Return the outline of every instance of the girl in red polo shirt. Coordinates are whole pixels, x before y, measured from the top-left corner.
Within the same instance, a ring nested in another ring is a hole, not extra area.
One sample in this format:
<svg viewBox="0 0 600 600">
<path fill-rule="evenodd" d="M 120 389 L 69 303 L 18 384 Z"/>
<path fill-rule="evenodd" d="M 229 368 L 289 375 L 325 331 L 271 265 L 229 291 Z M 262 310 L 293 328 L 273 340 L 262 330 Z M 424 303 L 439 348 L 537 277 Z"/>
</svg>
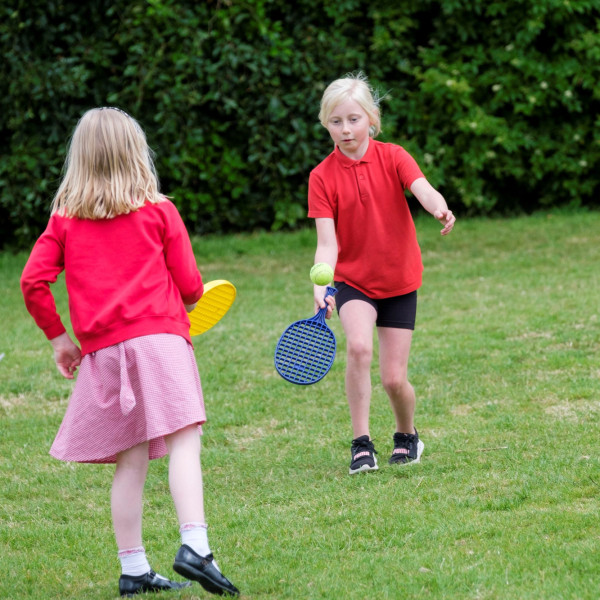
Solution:
<svg viewBox="0 0 600 600">
<path fill-rule="evenodd" d="M 429 184 L 414 159 L 400 146 L 374 140 L 380 129 L 379 101 L 363 73 L 336 80 L 328 86 L 322 97 L 319 118 L 334 142 L 334 151 L 310 173 L 308 194 L 309 216 L 316 221 L 317 243 L 315 262 L 328 262 L 335 270 L 336 297 L 327 299 L 329 316 L 336 305 L 347 340 L 346 390 L 353 429 L 350 474 L 377 469 L 376 452 L 368 430 L 371 393 L 370 371 L 373 352 L 373 328 L 377 327 L 382 384 L 389 398 L 395 419 L 394 448 L 388 463 L 401 465 L 419 462 L 424 446 L 414 425 L 415 392 L 407 377 L 408 361 L 416 314 L 417 290 L 421 286 L 423 266 L 414 224 L 404 193 L 407 188 L 443 226 L 441 234 L 446 236 L 452 229 L 456 220 L 442 196 Z M 314 286 L 315 309 L 324 307 L 325 286 Z"/>
<path fill-rule="evenodd" d="M 49 453 L 63 461 L 116 464 L 111 494 L 112 517 L 122 572 L 119 582 L 120 595 L 129 597 L 140 592 L 177 589 L 191 585 L 161 577 L 151 569 L 142 544 L 142 498 L 149 460 L 169 454 L 169 483 L 180 526 L 182 544 L 175 559 L 174 570 L 215 594 L 239 594 L 237 588 L 220 573 L 209 548 L 204 512 L 199 433 L 206 419 L 201 386 L 189 333 L 188 313 L 203 294 L 203 284 L 183 221 L 174 205 L 158 191 L 158 183 L 146 138 L 137 121 L 119 109 L 108 107 L 90 110 L 80 119 L 70 142 L 64 177 L 55 197 L 48 226 L 35 245 L 22 274 L 21 285 L 27 308 L 54 348 L 55 364 L 62 375 L 71 380 L 79 367 L 79 374 L 63 421 Z M 58 314 L 50 287 L 64 269 L 71 323 L 80 347 L 71 340 Z"/>
</svg>

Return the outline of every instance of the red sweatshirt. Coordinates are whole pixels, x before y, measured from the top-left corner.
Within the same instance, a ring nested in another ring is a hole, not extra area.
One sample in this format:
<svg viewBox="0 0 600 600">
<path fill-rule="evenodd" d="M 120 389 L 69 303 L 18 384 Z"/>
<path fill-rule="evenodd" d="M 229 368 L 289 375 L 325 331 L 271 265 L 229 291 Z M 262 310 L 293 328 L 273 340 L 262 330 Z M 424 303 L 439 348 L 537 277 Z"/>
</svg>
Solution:
<svg viewBox="0 0 600 600">
<path fill-rule="evenodd" d="M 64 269 L 73 331 L 80 343 L 83 355 L 131 338 L 158 333 L 171 333 L 180 335 L 189 341 L 189 320 L 183 304 L 194 304 L 203 294 L 203 284 L 185 226 L 174 204 L 167 200 L 158 204 L 147 204 L 137 211 L 110 219 L 93 220 L 52 216 L 45 231 L 35 244 L 21 277 L 21 287 L 27 308 L 49 340 L 65 332 L 65 328 L 57 311 L 50 287 Z"/>
</svg>

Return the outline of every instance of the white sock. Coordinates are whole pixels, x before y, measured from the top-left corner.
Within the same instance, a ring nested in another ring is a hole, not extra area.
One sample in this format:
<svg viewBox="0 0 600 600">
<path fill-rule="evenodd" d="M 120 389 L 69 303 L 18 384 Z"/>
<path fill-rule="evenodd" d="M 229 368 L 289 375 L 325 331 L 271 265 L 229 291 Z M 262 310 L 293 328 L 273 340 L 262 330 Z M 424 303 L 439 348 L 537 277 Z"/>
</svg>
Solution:
<svg viewBox="0 0 600 600">
<path fill-rule="evenodd" d="M 198 554 L 204 557 L 211 553 L 211 551 L 208 543 L 207 530 L 207 525 L 203 523 L 193 522 L 181 524 L 180 529 L 182 543 L 188 546 Z"/>
<path fill-rule="evenodd" d="M 121 563 L 122 574 L 136 576 L 143 575 L 149 572 L 151 569 L 150 565 L 147 559 L 144 547 L 138 547 L 130 549 L 119 550 L 118 557 Z"/>
</svg>

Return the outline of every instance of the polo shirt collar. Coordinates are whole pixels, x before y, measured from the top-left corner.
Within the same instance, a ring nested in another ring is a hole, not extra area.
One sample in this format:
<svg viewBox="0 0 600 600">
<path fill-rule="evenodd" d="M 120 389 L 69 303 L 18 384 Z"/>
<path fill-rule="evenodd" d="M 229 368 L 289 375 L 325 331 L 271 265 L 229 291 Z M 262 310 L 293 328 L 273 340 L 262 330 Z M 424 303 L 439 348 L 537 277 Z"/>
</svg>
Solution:
<svg viewBox="0 0 600 600">
<path fill-rule="evenodd" d="M 335 147 L 334 153 L 337 158 L 340 162 L 345 168 L 349 168 L 357 164 L 365 162 L 365 163 L 372 162 L 373 158 L 374 149 L 375 143 L 375 139 L 369 138 L 369 144 L 367 150 L 362 158 L 358 160 L 351 159 L 342 153 L 338 146 Z"/>
</svg>

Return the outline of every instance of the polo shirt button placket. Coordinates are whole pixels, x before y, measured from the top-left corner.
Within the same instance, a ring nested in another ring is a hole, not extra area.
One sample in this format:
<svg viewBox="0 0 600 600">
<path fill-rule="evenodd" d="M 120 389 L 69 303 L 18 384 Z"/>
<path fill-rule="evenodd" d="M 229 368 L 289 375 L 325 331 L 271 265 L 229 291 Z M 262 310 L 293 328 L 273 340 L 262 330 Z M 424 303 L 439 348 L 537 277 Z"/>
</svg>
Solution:
<svg viewBox="0 0 600 600">
<path fill-rule="evenodd" d="M 356 168 L 357 172 L 357 178 L 359 193 L 361 200 L 366 200 L 369 196 L 367 188 L 365 184 L 365 176 L 362 172 L 358 164 Z"/>
</svg>

